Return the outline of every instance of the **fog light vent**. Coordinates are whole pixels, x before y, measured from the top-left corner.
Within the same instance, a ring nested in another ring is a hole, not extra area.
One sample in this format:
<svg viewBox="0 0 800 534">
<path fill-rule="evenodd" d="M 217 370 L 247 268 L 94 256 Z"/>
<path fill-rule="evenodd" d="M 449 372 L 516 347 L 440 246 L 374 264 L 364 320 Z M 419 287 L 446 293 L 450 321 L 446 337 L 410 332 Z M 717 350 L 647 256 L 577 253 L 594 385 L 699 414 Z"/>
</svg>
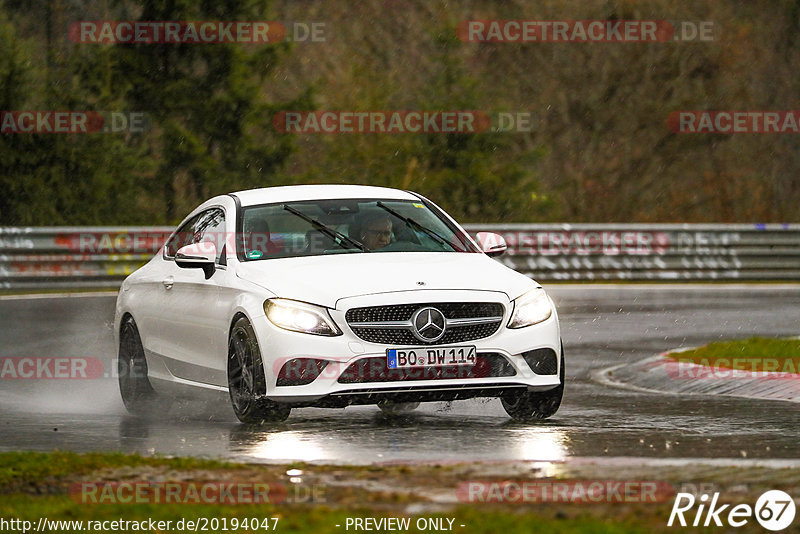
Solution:
<svg viewBox="0 0 800 534">
<path fill-rule="evenodd" d="M 539 375 L 554 375 L 558 373 L 557 362 L 557 356 L 555 351 L 549 348 L 541 348 L 525 352 L 521 354 L 533 372 Z"/>
<path fill-rule="evenodd" d="M 296 386 L 309 384 L 319 377 L 322 372 L 329 362 L 325 360 L 306 358 L 295 358 L 286 362 L 281 369 L 278 375 L 276 383 L 277 386 Z"/>
</svg>

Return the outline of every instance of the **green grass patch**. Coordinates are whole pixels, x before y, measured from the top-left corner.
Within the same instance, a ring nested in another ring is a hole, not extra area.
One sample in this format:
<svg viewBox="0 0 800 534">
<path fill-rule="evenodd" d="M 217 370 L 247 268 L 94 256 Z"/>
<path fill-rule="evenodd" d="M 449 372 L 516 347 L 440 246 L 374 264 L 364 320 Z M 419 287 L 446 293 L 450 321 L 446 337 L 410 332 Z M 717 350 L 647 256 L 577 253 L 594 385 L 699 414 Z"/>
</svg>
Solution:
<svg viewBox="0 0 800 534">
<path fill-rule="evenodd" d="M 98 528 L 96 521 L 171 521 L 173 525 L 162 532 L 195 531 L 186 525 L 187 521 L 201 521 L 198 531 L 332 533 L 346 532 L 347 518 L 410 518 L 409 532 L 432 531 L 416 527 L 416 522 L 440 519 L 443 527 L 453 526 L 451 532 L 474 533 L 521 532 L 547 532 L 569 534 L 664 532 L 669 503 L 631 505 L 517 504 L 456 503 L 409 513 L 408 505 L 430 505 L 424 489 L 432 484 L 454 490 L 460 478 L 448 469 L 433 469 L 429 466 L 366 466 L 301 466 L 312 479 L 303 483 L 326 485 L 325 498 L 317 501 L 287 501 L 250 504 L 123 502 L 87 504 L 69 493 L 76 481 L 115 481 L 117 476 L 137 480 L 184 480 L 207 481 L 220 480 L 290 484 L 285 472 L 290 465 L 263 465 L 235 464 L 199 459 L 146 457 L 116 453 L 69 453 L 1 452 L 0 457 L 0 519 L 28 521 L 30 530 L 36 530 L 42 517 L 50 521 L 81 521 L 81 524 L 48 524 L 40 531 L 77 532 Z M 358 475 L 366 472 L 384 486 L 376 491 L 365 489 Z M 259 528 L 233 528 L 233 519 L 261 522 Z M 384 489 L 390 487 L 410 486 L 417 489 L 397 493 Z M 129 524 L 125 527 L 108 527 L 130 532 L 142 530 Z M 264 528 L 264 518 L 270 518 L 269 529 Z M 180 531 L 176 524 L 182 519 L 185 524 Z"/>
<path fill-rule="evenodd" d="M 678 361 L 698 364 L 703 366 L 757 372 L 777 372 L 800 373 L 800 339 L 778 339 L 758 337 L 742 340 L 716 342 L 688 351 L 669 353 L 669 357 Z"/>
<path fill-rule="evenodd" d="M 665 526 L 672 506 L 672 499 L 656 502 L 600 503 L 540 502 L 470 503 L 459 500 L 451 492 L 467 480 L 546 480 L 527 469 L 511 465 L 490 467 L 464 463 L 444 466 L 426 464 L 347 466 L 294 463 L 280 464 L 228 463 L 202 459 L 149 457 L 116 453 L 0 452 L 0 519 L 7 522 L 0 530 L 22 532 L 23 528 L 33 532 L 149 531 L 142 523 L 112 526 L 110 522 L 172 522 L 170 526 L 154 526 L 157 532 L 260 532 L 337 533 L 357 531 L 352 526 L 346 530 L 348 518 L 410 518 L 409 532 L 437 532 L 430 522 L 439 519 L 445 531 L 464 534 L 534 532 L 569 534 L 676 532 Z M 632 466 L 620 472 L 620 466 L 599 464 L 566 466 L 563 476 L 576 480 L 659 480 L 672 485 L 678 491 L 686 481 L 694 487 L 711 482 L 721 491 L 722 502 L 753 503 L 765 489 L 782 489 L 792 492 L 800 483 L 796 469 L 695 465 L 676 471 L 674 467 Z M 85 500 L 76 489 L 82 481 L 92 485 L 105 482 L 111 485 L 122 481 L 151 483 L 172 482 L 203 484 L 217 481 L 282 485 L 286 490 L 282 499 L 243 502 L 136 498 L 123 497 L 113 500 Z M 301 483 L 292 483 L 286 469 L 293 467 L 303 470 Z M 306 499 L 289 498 L 304 493 L 319 488 L 321 498 Z M 430 498 L 450 493 L 454 499 L 445 502 Z M 77 521 L 81 524 L 55 524 L 51 521 Z M 25 525 L 7 523 L 11 520 L 30 522 Z M 44 518 L 51 522 L 37 530 Z"/>
<path fill-rule="evenodd" d="M 187 458 L 158 458 L 118 453 L 94 453 L 82 454 L 67 452 L 50 452 L 46 453 L 28 452 L 0 452 L 0 494 L 22 486 L 51 482 L 69 476 L 78 476 L 104 469 L 120 467 L 153 466 L 162 466 L 178 470 L 231 468 L 241 468 L 241 464 L 229 464 L 211 460 Z"/>
</svg>

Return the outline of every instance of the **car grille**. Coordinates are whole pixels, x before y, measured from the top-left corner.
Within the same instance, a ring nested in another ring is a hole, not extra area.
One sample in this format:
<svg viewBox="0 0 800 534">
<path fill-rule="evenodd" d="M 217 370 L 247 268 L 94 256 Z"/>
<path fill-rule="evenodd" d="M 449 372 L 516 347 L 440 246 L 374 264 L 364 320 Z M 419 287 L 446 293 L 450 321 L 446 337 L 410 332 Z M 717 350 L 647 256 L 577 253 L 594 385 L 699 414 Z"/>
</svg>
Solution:
<svg viewBox="0 0 800 534">
<path fill-rule="evenodd" d="M 495 333 L 501 325 L 505 309 L 501 303 L 467 302 L 449 303 L 422 303 L 354 308 L 347 311 L 345 318 L 354 333 L 360 338 L 368 342 L 391 345 L 448 344 L 470 341 L 488 337 Z M 448 322 L 444 337 L 433 342 L 420 341 L 412 332 L 411 318 L 416 311 L 425 307 L 432 307 L 442 312 Z"/>
<path fill-rule="evenodd" d="M 378 382 L 397 382 L 421 380 L 470 379 L 494 377 L 508 377 L 516 375 L 516 371 L 506 358 L 500 354 L 494 353 L 481 353 L 476 356 L 476 363 L 472 366 L 456 366 L 426 367 L 389 369 L 386 357 L 371 357 L 363 358 L 351 364 L 338 378 L 338 382 L 344 384 Z"/>
</svg>

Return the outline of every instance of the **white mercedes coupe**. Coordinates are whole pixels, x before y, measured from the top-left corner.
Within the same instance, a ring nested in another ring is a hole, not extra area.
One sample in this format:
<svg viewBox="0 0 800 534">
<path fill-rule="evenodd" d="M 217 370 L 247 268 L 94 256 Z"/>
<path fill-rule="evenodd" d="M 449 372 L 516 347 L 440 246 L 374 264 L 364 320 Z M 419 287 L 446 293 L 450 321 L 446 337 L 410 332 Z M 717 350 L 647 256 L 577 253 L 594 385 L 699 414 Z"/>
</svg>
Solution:
<svg viewBox="0 0 800 534">
<path fill-rule="evenodd" d="M 530 421 L 551 417 L 560 406 L 564 385 L 564 358 L 558 319 L 553 302 L 538 283 L 492 259 L 507 249 L 502 236 L 480 232 L 474 239 L 435 203 L 413 192 L 378 187 L 350 185 L 305 185 L 255 189 L 214 197 L 192 211 L 153 259 L 125 279 L 118 294 L 114 326 L 118 355 L 119 385 L 123 402 L 130 412 L 140 414 L 163 409 L 163 402 L 200 392 L 228 393 L 235 415 L 244 423 L 285 420 L 293 407 L 342 407 L 374 403 L 387 413 L 406 413 L 424 402 L 496 396 L 513 420 Z"/>
</svg>

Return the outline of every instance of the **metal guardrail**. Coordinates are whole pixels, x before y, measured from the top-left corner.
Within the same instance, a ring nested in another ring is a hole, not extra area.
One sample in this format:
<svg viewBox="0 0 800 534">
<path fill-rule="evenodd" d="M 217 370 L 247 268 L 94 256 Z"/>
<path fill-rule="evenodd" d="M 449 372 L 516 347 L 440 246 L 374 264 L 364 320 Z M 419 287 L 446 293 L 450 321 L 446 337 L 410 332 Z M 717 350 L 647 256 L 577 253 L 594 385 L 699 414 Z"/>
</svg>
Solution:
<svg viewBox="0 0 800 534">
<path fill-rule="evenodd" d="M 509 253 L 499 258 L 504 264 L 540 281 L 563 280 L 598 280 L 709 281 L 713 280 L 742 281 L 767 280 L 800 281 L 800 224 L 491 224 L 466 226 L 469 232 L 492 231 L 504 236 L 509 246 Z"/>
<path fill-rule="evenodd" d="M 489 231 L 498 233 L 506 239 L 510 249 L 499 261 L 540 281 L 573 280 L 585 281 L 622 280 L 682 281 L 691 280 L 800 280 L 800 224 L 493 224 L 465 225 L 468 232 Z M 117 287 L 123 278 L 148 261 L 171 233 L 171 227 L 32 227 L 28 228 L 0 228 L 0 288 Z"/>
<path fill-rule="evenodd" d="M 167 239 L 174 228 L 169 227 L 0 227 L 0 288 L 118 287 L 125 277 L 147 262 Z"/>
</svg>

